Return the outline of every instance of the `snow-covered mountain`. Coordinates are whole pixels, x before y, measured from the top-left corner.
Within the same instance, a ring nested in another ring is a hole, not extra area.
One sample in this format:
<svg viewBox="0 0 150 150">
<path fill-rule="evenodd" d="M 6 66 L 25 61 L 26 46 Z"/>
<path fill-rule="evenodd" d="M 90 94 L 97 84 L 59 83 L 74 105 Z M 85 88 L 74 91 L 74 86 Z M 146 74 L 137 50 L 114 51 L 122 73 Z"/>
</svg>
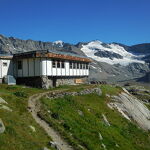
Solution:
<svg viewBox="0 0 150 150">
<path fill-rule="evenodd" d="M 53 44 L 55 47 L 57 45 L 59 47 L 63 47 L 64 42 L 60 40 L 56 41 L 54 41 Z"/>
<path fill-rule="evenodd" d="M 107 44 L 97 40 L 98 41 L 93 41 L 84 43 L 80 42 L 76 45 L 68 43 L 65 43 L 61 40 L 53 42 L 46 42 L 30 40 L 22 40 L 17 38 L 11 37 L 6 37 L 2 35 L 0 35 L 0 53 L 14 53 L 30 51 L 39 50 L 47 50 L 47 49 L 60 51 L 71 52 L 76 54 L 85 56 L 90 57 L 93 61 L 90 66 L 90 73 L 89 80 L 110 81 L 112 82 L 128 80 L 139 78 L 146 75 L 147 72 L 150 72 L 150 43 L 142 44 L 131 46 L 127 46 L 122 44 L 114 43 Z"/>
<path fill-rule="evenodd" d="M 91 58 L 97 61 L 101 62 L 105 62 L 112 65 L 115 64 L 119 64 L 125 66 L 129 65 L 131 63 L 140 63 L 144 64 L 145 62 L 140 59 L 146 56 L 143 54 L 134 54 L 125 50 L 125 48 L 117 44 L 111 43 L 112 44 L 107 44 L 100 41 L 93 41 L 91 42 L 87 43 L 89 44 L 82 45 L 81 51 L 83 51 L 86 55 L 86 56 Z"/>
</svg>

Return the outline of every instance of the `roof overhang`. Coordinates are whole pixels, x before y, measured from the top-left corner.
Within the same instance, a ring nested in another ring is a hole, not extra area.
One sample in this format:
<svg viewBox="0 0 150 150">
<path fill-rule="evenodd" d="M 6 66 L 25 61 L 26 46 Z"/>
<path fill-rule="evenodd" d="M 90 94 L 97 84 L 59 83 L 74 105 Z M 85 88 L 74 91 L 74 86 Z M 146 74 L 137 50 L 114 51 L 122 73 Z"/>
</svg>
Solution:
<svg viewBox="0 0 150 150">
<path fill-rule="evenodd" d="M 12 56 L 0 56 L 0 59 L 2 59 L 10 60 L 14 57 Z"/>
<path fill-rule="evenodd" d="M 76 61 L 87 62 L 87 63 L 91 62 L 91 59 L 88 58 L 83 56 L 84 57 L 80 56 L 76 55 L 77 54 L 68 53 L 68 54 L 64 52 L 63 54 L 63 52 L 53 51 L 55 52 L 51 51 L 46 51 L 48 50 L 44 51 L 44 50 L 42 51 L 34 51 L 30 52 L 20 53 L 14 55 L 14 58 L 20 59 L 27 58 L 47 58 L 58 59 L 65 60 Z"/>
</svg>

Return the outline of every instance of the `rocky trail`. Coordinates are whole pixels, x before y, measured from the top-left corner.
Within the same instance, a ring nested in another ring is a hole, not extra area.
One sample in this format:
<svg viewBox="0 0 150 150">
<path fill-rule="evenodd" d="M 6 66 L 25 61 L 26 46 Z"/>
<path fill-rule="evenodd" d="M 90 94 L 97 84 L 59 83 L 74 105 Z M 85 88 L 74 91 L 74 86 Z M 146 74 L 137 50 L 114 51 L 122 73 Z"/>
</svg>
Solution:
<svg viewBox="0 0 150 150">
<path fill-rule="evenodd" d="M 79 95 L 83 95 L 92 93 L 96 93 L 101 96 L 102 92 L 100 88 L 91 88 L 89 89 L 84 89 L 83 91 L 77 92 L 67 92 L 67 89 L 62 90 L 48 91 L 50 92 L 40 93 L 36 94 L 29 97 L 28 104 L 28 109 L 31 113 L 36 122 L 43 128 L 48 135 L 52 138 L 53 142 L 50 142 L 50 144 L 54 147 L 59 150 L 73 150 L 72 146 L 71 146 L 61 138 L 60 134 L 51 127 L 49 125 L 46 121 L 42 120 L 38 115 L 38 113 L 40 110 L 40 104 L 39 99 L 44 96 L 48 97 L 49 98 L 57 98 L 62 97 L 66 95 L 73 95 L 71 96 Z"/>
<path fill-rule="evenodd" d="M 49 91 L 51 92 L 48 92 L 37 94 L 34 95 L 29 98 L 28 105 L 29 110 L 31 113 L 36 122 L 43 128 L 48 135 L 49 136 L 52 138 L 53 142 L 50 143 L 53 144 L 54 147 L 59 150 L 73 150 L 73 149 L 68 143 L 64 141 L 65 140 L 61 138 L 60 134 L 51 127 L 50 127 L 48 123 L 41 119 L 38 115 L 39 108 L 38 101 L 41 97 L 46 96 L 46 95 L 51 93 L 54 91 Z M 58 92 L 60 91 L 55 91 L 55 93 Z M 61 91 L 62 93 L 62 90 Z"/>
<path fill-rule="evenodd" d="M 41 117 L 37 114 L 40 110 L 40 103 L 39 99 L 44 96 L 50 98 L 50 99 L 62 97 L 65 95 L 73 95 L 71 96 L 79 95 L 83 95 L 91 93 L 96 93 L 101 96 L 102 92 L 100 88 L 93 88 L 89 89 L 84 89 L 83 91 L 77 92 L 69 92 L 66 90 L 68 89 L 51 91 L 43 93 L 39 93 L 29 97 L 28 106 L 28 108 L 36 122 L 43 128 L 48 135 L 52 138 L 53 142 L 51 140 L 50 144 L 58 150 L 73 150 L 73 147 L 66 142 L 57 131 L 54 130 L 47 122 L 40 118 Z M 128 92 L 127 90 L 123 88 L 123 90 L 120 94 L 116 95 L 114 95 L 110 97 L 111 101 L 107 104 L 110 109 L 115 109 L 122 114 L 125 118 L 134 123 L 136 122 L 138 126 L 145 130 L 150 130 L 150 119 L 149 121 L 150 115 L 150 110 L 140 101 L 135 97 L 129 93 Z"/>
</svg>

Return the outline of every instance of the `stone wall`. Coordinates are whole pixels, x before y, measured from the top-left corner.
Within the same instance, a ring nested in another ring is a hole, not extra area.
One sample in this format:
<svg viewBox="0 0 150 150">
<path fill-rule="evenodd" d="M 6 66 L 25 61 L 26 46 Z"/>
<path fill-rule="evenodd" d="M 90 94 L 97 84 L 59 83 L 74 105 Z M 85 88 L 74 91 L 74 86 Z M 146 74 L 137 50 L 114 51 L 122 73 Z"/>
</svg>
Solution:
<svg viewBox="0 0 150 150">
<path fill-rule="evenodd" d="M 76 84 L 75 80 L 78 79 L 80 79 L 84 82 L 82 83 L 87 83 L 87 77 L 61 77 L 63 78 L 59 77 L 61 78 L 56 78 L 56 87 L 60 86 L 61 85 L 75 85 Z"/>
<path fill-rule="evenodd" d="M 16 80 L 16 84 L 29 86 L 33 87 L 42 88 L 42 82 L 41 77 L 20 77 L 22 78 L 17 78 Z"/>
<path fill-rule="evenodd" d="M 47 98 L 53 99 L 57 98 L 61 98 L 68 95 L 73 96 L 84 95 L 88 94 L 97 93 L 100 97 L 102 94 L 102 92 L 100 88 L 88 88 L 90 89 L 86 89 L 79 92 L 63 92 L 65 91 L 61 92 L 54 92 L 56 91 L 48 93 L 45 95 Z"/>
<path fill-rule="evenodd" d="M 39 77 L 25 77 L 17 78 L 16 82 L 18 83 L 16 84 L 20 84 L 34 87 L 46 89 L 53 87 L 57 87 L 61 85 L 75 85 L 76 83 L 75 84 L 75 79 L 82 79 L 83 81 L 83 83 L 87 83 L 87 77 L 54 77 L 43 76 Z"/>
<path fill-rule="evenodd" d="M 0 83 L 2 83 L 2 79 L 0 79 Z"/>
<path fill-rule="evenodd" d="M 75 83 L 74 84 L 74 79 L 56 79 L 56 87 L 60 86 L 61 85 L 74 85 Z"/>
</svg>

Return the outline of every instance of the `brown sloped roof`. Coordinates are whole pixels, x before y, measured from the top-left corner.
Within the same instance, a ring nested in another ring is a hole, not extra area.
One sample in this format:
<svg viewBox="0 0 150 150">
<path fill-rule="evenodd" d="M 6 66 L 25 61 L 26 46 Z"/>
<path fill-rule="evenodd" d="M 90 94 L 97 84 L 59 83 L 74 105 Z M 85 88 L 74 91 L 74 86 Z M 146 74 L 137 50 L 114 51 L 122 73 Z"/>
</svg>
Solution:
<svg viewBox="0 0 150 150">
<path fill-rule="evenodd" d="M 19 53 L 14 55 L 14 58 L 48 58 L 61 59 L 65 60 L 78 61 L 87 62 L 91 62 L 91 59 L 88 58 L 84 56 L 82 56 L 72 53 L 63 52 L 51 50 L 44 50 L 42 51 L 32 51 L 23 53 Z"/>
</svg>

